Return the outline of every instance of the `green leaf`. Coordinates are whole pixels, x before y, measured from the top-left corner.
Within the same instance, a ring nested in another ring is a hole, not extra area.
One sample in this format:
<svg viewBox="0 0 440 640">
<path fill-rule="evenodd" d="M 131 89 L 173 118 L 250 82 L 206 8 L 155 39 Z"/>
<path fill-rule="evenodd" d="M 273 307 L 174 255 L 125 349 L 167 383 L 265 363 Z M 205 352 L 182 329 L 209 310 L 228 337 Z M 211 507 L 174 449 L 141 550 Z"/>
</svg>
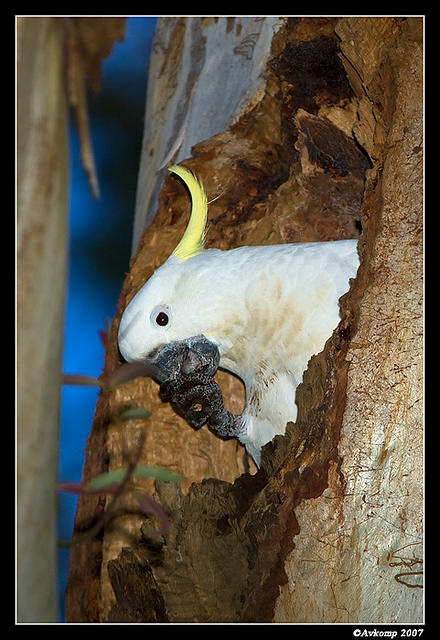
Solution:
<svg viewBox="0 0 440 640">
<path fill-rule="evenodd" d="M 179 482 L 182 480 L 182 476 L 172 471 L 151 465 L 138 465 L 133 472 L 133 476 L 142 477 L 153 477 L 159 480 L 170 482 Z M 127 470 L 126 468 L 119 468 L 100 474 L 87 483 L 87 489 L 95 491 L 100 489 L 104 489 L 110 485 L 122 482 L 126 476 Z"/>
<path fill-rule="evenodd" d="M 88 482 L 86 486 L 88 490 L 97 490 L 102 489 L 110 485 L 122 482 L 127 472 L 127 468 L 119 468 L 98 475 Z"/>
<path fill-rule="evenodd" d="M 183 480 L 182 476 L 170 470 L 161 468 L 153 465 L 138 465 L 134 470 L 133 475 L 140 477 L 153 477 L 159 480 L 170 482 L 179 482 Z"/>
</svg>

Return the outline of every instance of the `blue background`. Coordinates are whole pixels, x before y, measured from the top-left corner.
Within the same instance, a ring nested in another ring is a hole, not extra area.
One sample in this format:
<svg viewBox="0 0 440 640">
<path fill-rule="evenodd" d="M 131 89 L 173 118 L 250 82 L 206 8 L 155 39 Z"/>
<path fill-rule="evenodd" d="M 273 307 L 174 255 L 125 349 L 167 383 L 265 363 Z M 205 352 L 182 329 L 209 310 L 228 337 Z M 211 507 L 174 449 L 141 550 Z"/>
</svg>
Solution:
<svg viewBox="0 0 440 640">
<path fill-rule="evenodd" d="M 111 56 L 104 61 L 101 89 L 97 95 L 89 97 L 90 126 L 101 194 L 100 200 L 93 200 L 86 175 L 80 163 L 78 139 L 72 126 L 70 133 L 71 167 L 69 270 L 65 322 L 65 338 L 63 372 L 98 376 L 102 373 L 104 350 L 98 333 L 114 315 L 120 290 L 129 265 L 138 170 L 141 150 L 149 57 L 157 19 L 152 17 L 135 17 L 127 19 L 125 40 L 115 44 Z M 62 392 L 59 471 L 59 481 L 80 481 L 87 438 L 91 428 L 98 391 L 94 388 L 65 386 Z M 60 492 L 58 500 L 58 538 L 71 539 L 77 496 Z M 69 549 L 58 548 L 58 596 L 59 620 L 64 621 L 64 597 L 68 575 Z"/>
</svg>

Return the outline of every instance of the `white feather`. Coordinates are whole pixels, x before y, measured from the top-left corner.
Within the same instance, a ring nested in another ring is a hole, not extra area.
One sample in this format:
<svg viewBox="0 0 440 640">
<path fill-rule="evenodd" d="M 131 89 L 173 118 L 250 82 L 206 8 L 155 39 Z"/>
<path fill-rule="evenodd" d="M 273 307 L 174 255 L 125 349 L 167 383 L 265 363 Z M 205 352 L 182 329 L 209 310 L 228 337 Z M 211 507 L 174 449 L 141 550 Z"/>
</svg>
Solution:
<svg viewBox="0 0 440 640">
<path fill-rule="evenodd" d="M 284 434 L 287 421 L 296 419 L 295 393 L 311 356 L 320 352 L 339 322 L 339 298 L 349 289 L 349 279 L 355 277 L 359 263 L 356 239 L 342 241 L 238 248 L 230 251 L 206 250 L 182 263 L 172 257 L 152 276 L 128 306 L 121 321 L 119 339 L 121 354 L 129 361 L 142 359 L 161 344 L 202 334 L 217 345 L 221 354 L 220 366 L 238 375 L 245 382 L 247 402 L 243 417 L 247 430 L 240 440 L 259 465 L 261 446 L 278 434 Z M 165 328 L 154 324 L 154 309 L 168 309 L 170 321 Z"/>
</svg>

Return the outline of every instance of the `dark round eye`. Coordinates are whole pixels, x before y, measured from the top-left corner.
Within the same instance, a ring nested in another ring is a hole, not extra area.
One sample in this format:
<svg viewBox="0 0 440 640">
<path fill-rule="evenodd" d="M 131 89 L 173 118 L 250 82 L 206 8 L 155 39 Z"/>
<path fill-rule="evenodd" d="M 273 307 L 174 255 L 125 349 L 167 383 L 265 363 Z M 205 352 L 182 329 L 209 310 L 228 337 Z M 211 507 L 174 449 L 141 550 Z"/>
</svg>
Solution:
<svg viewBox="0 0 440 640">
<path fill-rule="evenodd" d="M 160 326 L 165 326 L 168 324 L 169 320 L 169 319 L 168 315 L 164 312 L 160 312 L 156 317 L 156 323 Z"/>
</svg>

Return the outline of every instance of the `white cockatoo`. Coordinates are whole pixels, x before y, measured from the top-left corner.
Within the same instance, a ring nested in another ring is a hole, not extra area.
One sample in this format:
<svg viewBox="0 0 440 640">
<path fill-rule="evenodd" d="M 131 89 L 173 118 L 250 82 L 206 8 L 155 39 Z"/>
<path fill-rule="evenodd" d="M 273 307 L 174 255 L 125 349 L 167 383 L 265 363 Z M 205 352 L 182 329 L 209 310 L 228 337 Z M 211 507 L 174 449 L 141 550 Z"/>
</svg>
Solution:
<svg viewBox="0 0 440 640">
<path fill-rule="evenodd" d="M 177 374 L 169 368 L 170 354 L 182 354 L 182 346 L 188 345 L 197 363 L 205 361 L 203 355 L 212 346 L 212 376 L 218 366 L 240 376 L 247 392 L 244 412 L 222 429 L 222 418 L 209 425 L 221 435 L 236 436 L 259 467 L 261 448 L 277 434 L 284 434 L 287 421 L 295 421 L 297 414 L 295 395 L 311 356 L 320 352 L 339 322 L 339 299 L 349 288 L 351 278 L 355 278 L 359 263 L 356 239 L 347 240 L 264 246 L 245 246 L 230 250 L 203 249 L 207 215 L 207 199 L 201 183 L 189 170 L 181 166 L 173 166 L 169 170 L 179 176 L 187 185 L 192 201 L 191 217 L 182 239 L 170 257 L 148 280 L 129 303 L 122 316 L 119 331 L 119 349 L 126 362 L 154 362 L 161 372 L 160 381 Z"/>
</svg>

